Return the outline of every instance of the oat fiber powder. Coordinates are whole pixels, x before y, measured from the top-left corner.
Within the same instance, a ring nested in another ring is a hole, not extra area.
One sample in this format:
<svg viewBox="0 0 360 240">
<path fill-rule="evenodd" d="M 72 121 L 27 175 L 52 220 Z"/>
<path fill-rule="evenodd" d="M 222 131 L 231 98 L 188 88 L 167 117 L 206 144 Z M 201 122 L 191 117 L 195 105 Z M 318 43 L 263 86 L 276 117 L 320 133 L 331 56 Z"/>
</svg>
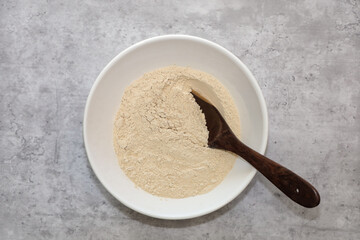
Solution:
<svg viewBox="0 0 360 240">
<path fill-rule="evenodd" d="M 146 74 L 126 88 L 114 123 L 114 147 L 120 166 L 127 176 L 140 188 L 154 195 L 170 198 L 184 198 L 206 193 L 213 189 L 222 182 L 233 166 L 236 156 L 232 153 L 221 150 L 211 149 L 207 147 L 208 132 L 204 115 L 191 94 L 194 80 L 209 86 L 221 102 L 224 117 L 234 132 L 238 135 L 240 126 L 237 110 L 233 101 L 227 90 L 219 81 L 209 74 L 189 68 L 176 66 L 169 66 Z"/>
</svg>

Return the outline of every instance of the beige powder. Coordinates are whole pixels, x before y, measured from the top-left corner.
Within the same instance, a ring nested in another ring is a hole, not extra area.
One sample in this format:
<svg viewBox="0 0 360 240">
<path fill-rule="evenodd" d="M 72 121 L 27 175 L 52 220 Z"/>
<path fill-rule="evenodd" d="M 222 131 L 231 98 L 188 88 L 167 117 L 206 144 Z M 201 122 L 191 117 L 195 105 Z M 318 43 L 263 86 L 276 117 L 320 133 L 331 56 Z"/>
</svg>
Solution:
<svg viewBox="0 0 360 240">
<path fill-rule="evenodd" d="M 208 192 L 220 184 L 232 168 L 236 158 L 234 154 L 228 152 L 207 147 L 208 132 L 204 115 L 191 94 L 192 85 L 195 81 L 208 85 L 221 101 L 224 117 L 235 133 L 239 133 L 239 120 L 236 108 L 227 90 L 212 76 L 203 72 L 184 67 L 170 66 L 146 74 L 134 82 L 125 90 L 115 122 L 114 131 L 114 147 L 121 167 L 125 173 L 137 186 L 154 195 L 171 198 L 183 198 Z"/>
</svg>

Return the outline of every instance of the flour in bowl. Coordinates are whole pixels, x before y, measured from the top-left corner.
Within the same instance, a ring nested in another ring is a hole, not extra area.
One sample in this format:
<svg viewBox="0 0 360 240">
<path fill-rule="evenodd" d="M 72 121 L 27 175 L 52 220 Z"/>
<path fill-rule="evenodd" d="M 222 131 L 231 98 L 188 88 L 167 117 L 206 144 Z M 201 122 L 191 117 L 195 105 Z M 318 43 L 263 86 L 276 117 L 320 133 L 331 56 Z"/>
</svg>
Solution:
<svg viewBox="0 0 360 240">
<path fill-rule="evenodd" d="M 184 198 L 206 193 L 213 189 L 220 184 L 232 168 L 237 155 L 222 150 L 207 148 L 208 132 L 204 115 L 190 92 L 194 87 L 194 82 L 198 82 L 211 88 L 221 102 L 224 118 L 235 133 L 239 135 L 240 123 L 236 107 L 229 93 L 219 81 L 209 74 L 189 68 L 176 66 L 170 66 L 147 73 L 127 87 L 122 98 L 121 104 L 115 120 L 114 129 L 114 147 L 120 166 L 125 173 L 137 186 L 153 195 L 170 198 Z"/>
</svg>

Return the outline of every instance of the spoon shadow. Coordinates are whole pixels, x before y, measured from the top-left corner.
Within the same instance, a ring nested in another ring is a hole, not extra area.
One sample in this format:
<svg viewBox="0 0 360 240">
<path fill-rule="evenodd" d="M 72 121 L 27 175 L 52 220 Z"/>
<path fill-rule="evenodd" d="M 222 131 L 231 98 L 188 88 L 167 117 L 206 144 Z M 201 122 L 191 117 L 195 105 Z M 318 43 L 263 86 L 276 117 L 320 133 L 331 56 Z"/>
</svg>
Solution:
<svg viewBox="0 0 360 240">
<path fill-rule="evenodd" d="M 294 214 L 304 219 L 308 220 L 312 220 L 317 219 L 320 217 L 321 213 L 321 209 L 320 205 L 314 208 L 307 208 L 295 203 L 277 188 L 263 176 L 261 174 L 257 174 L 258 176 L 258 181 L 274 196 L 277 201 L 281 201 L 281 206 L 285 206 L 287 210 L 291 211 Z"/>
</svg>

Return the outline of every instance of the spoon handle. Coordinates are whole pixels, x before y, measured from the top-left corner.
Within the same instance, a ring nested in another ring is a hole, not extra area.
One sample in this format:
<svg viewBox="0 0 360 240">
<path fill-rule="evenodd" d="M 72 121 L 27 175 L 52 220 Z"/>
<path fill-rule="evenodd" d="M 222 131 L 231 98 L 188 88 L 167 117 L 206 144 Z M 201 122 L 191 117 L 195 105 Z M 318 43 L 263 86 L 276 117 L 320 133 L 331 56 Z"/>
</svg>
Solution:
<svg viewBox="0 0 360 240">
<path fill-rule="evenodd" d="M 227 150 L 231 151 L 237 154 L 247 161 L 261 173 L 280 190 L 291 199 L 295 202 L 305 207 L 309 208 L 316 207 L 320 202 L 320 196 L 317 190 L 308 182 L 293 172 L 279 164 L 264 156 L 255 151 L 244 144 L 239 140 L 235 137 L 228 139 Z"/>
</svg>

